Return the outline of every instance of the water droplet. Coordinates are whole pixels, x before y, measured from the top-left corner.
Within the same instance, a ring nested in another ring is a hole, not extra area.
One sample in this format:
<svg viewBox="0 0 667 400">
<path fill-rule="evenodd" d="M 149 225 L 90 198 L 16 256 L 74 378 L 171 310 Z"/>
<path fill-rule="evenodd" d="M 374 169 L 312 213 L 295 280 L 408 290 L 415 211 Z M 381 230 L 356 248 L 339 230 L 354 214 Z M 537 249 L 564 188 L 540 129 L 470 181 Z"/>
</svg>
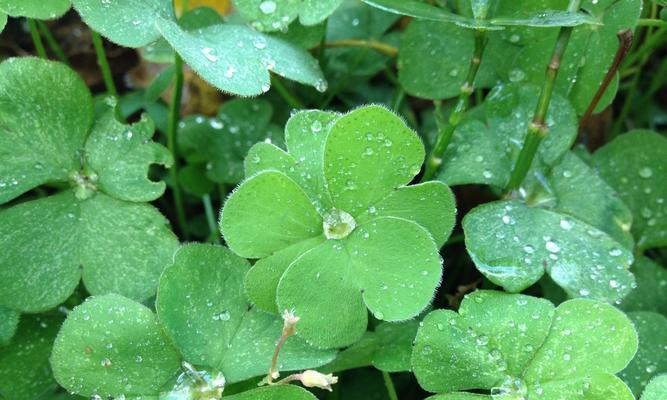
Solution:
<svg viewBox="0 0 667 400">
<path fill-rule="evenodd" d="M 110 360 L 107 358 L 103 358 L 101 361 L 102 368 L 103 367 L 108 368 L 111 364 L 111 360 Z"/>
<path fill-rule="evenodd" d="M 573 225 L 574 224 L 570 221 L 565 219 L 561 219 L 560 222 L 560 227 L 565 230 L 569 230 L 572 229 Z"/>
<path fill-rule="evenodd" d="M 509 40 L 511 43 L 515 43 L 519 42 L 520 38 L 521 37 L 517 34 L 512 34 L 509 39 Z"/>
<path fill-rule="evenodd" d="M 224 127 L 224 123 L 218 119 L 217 118 L 213 118 L 211 119 L 210 120 L 210 126 L 215 129 L 221 129 Z"/>
<path fill-rule="evenodd" d="M 519 82 L 525 79 L 525 72 L 522 70 L 517 68 L 513 68 L 509 73 L 509 78 L 511 82 Z"/>
<path fill-rule="evenodd" d="M 236 68 L 232 66 L 229 66 L 225 72 L 224 75 L 226 78 L 232 78 L 236 72 Z"/>
<path fill-rule="evenodd" d="M 325 80 L 321 79 L 319 79 L 315 82 L 314 86 L 317 91 L 322 93 L 326 91 L 328 88 L 328 84 Z"/>
<path fill-rule="evenodd" d="M 579 294 L 582 296 L 587 296 L 591 293 L 590 292 L 588 289 L 584 288 L 583 288 L 579 290 Z"/>
<path fill-rule="evenodd" d="M 383 320 L 384 319 L 384 315 L 381 311 L 377 311 L 374 313 L 374 317 L 379 320 Z"/>
<path fill-rule="evenodd" d="M 639 170 L 639 176 L 643 178 L 650 178 L 653 174 L 653 172 L 651 168 L 647 167 L 644 167 Z"/>
<path fill-rule="evenodd" d="M 257 36 L 253 38 L 252 42 L 254 47 L 258 49 L 263 49 L 267 47 L 267 42 L 265 38 L 261 36 Z"/>
<path fill-rule="evenodd" d="M 530 245 L 525 245 L 523 248 L 524 252 L 530 254 L 534 253 L 534 247 Z"/>
<path fill-rule="evenodd" d="M 563 360 L 566 361 L 570 361 L 571 359 L 571 355 L 568 353 L 564 353 L 563 356 Z"/>
<path fill-rule="evenodd" d="M 271 0 L 266 0 L 268 1 L 263 1 L 259 6 L 261 12 L 265 14 L 271 14 L 275 12 L 277 8 L 277 6 L 275 2 Z"/>
<path fill-rule="evenodd" d="M 342 210 L 333 209 L 323 217 L 323 229 L 325 236 L 329 239 L 338 240 L 346 237 L 356 228 L 356 222 L 350 214 Z"/>
<path fill-rule="evenodd" d="M 202 47 L 201 51 L 205 58 L 211 62 L 216 62 L 218 58 L 218 57 L 213 54 L 214 50 L 214 49 L 207 47 L 203 48 Z"/>
<path fill-rule="evenodd" d="M 561 249 L 555 242 L 551 241 L 547 241 L 545 244 L 545 248 L 550 252 L 552 253 L 556 253 L 560 251 Z"/>
<path fill-rule="evenodd" d="M 314 120 L 316 121 L 313 121 L 310 128 L 311 128 L 311 131 L 316 133 L 321 131 L 322 127 L 322 123 L 318 120 Z"/>
<path fill-rule="evenodd" d="M 492 172 L 488 170 L 484 170 L 482 174 L 484 178 L 485 178 L 489 179 L 493 177 L 493 173 Z"/>
<path fill-rule="evenodd" d="M 609 251 L 609 255 L 615 257 L 620 256 L 622 254 L 622 250 L 621 250 L 617 248 L 614 248 Z"/>
<path fill-rule="evenodd" d="M 618 288 L 620 285 L 618 281 L 614 279 L 612 279 L 609 281 L 609 285 L 613 288 Z"/>
</svg>

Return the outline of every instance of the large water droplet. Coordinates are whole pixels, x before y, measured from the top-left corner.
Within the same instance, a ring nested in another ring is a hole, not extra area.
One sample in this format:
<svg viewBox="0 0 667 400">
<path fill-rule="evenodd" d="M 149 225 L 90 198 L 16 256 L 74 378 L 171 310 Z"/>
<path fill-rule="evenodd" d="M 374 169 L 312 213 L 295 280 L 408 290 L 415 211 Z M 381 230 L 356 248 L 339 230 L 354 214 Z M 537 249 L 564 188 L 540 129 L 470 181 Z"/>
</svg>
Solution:
<svg viewBox="0 0 667 400">
<path fill-rule="evenodd" d="M 356 222 L 350 214 L 342 210 L 333 209 L 323 217 L 323 229 L 325 236 L 329 239 L 339 240 L 348 236 L 356 227 Z"/>
<path fill-rule="evenodd" d="M 261 12 L 265 14 L 271 14 L 275 12 L 277 8 L 277 6 L 275 2 L 271 0 L 266 0 L 268 1 L 263 1 L 259 6 Z"/>
</svg>

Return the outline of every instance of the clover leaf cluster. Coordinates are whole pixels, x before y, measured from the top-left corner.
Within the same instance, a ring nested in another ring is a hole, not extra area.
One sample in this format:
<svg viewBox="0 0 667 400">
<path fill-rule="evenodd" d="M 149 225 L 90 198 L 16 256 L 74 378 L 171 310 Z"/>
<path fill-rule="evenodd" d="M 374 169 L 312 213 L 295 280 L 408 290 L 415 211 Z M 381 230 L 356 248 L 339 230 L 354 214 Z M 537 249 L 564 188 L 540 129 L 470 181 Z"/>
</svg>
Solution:
<svg viewBox="0 0 667 400">
<path fill-rule="evenodd" d="M 342 347 L 356 342 L 367 328 L 367 308 L 379 320 L 400 321 L 415 317 L 429 304 L 441 280 L 442 266 L 438 251 L 449 235 L 453 225 L 455 209 L 452 194 L 445 184 L 437 182 L 406 186 L 419 171 L 424 155 L 424 148 L 418 136 L 395 114 L 380 106 L 365 106 L 343 115 L 319 111 L 299 112 L 290 118 L 285 129 L 286 152 L 269 143 L 260 143 L 251 148 L 245 162 L 247 177 L 227 200 L 222 211 L 220 224 L 223 235 L 230 248 L 243 257 L 259 259 L 246 276 L 245 285 L 251 300 L 260 308 L 270 312 L 291 308 L 303 319 L 298 329 L 301 336 L 320 347 Z"/>
</svg>

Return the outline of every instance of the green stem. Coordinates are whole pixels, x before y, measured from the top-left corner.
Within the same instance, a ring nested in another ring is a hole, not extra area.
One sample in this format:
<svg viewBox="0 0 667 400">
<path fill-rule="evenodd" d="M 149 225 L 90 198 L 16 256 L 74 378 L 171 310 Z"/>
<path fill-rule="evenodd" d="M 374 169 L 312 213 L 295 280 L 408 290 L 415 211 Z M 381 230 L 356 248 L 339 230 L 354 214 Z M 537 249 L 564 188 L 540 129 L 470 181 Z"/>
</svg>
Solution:
<svg viewBox="0 0 667 400">
<path fill-rule="evenodd" d="M 275 76 L 271 76 L 271 81 L 272 85 L 283 99 L 284 99 L 291 108 L 296 109 L 306 109 L 305 105 L 297 98 L 287 89 L 279 78 Z"/>
<path fill-rule="evenodd" d="M 117 98 L 118 93 L 116 89 L 111 71 L 106 54 L 104 48 L 101 36 L 95 31 L 91 30 L 91 36 L 92 40 L 96 53 L 98 65 L 99 65 L 107 91 L 107 92 Z"/>
<path fill-rule="evenodd" d="M 398 397 L 392 380 L 391 377 L 388 372 L 384 371 L 382 371 L 382 375 L 384 380 L 385 386 L 387 390 L 388 394 L 390 400 L 398 400 Z"/>
<path fill-rule="evenodd" d="M 339 40 L 324 42 L 324 46 L 329 48 L 344 47 L 356 47 L 369 48 L 374 50 L 382 54 L 386 55 L 390 57 L 396 57 L 398 54 L 398 48 L 388 44 L 371 39 L 370 40 L 356 39 L 343 39 Z"/>
<path fill-rule="evenodd" d="M 47 25 L 42 21 L 38 21 L 37 23 L 40 31 L 48 43 L 49 47 L 52 51 L 62 63 L 69 65 L 69 63 L 65 54 L 54 37 L 51 33 Z"/>
<path fill-rule="evenodd" d="M 665 21 L 658 19 L 640 19 L 637 25 L 640 26 L 662 27 L 667 27 L 667 21 Z"/>
<path fill-rule="evenodd" d="M 439 133 L 435 144 L 426 161 L 425 170 L 421 180 L 423 182 L 432 179 L 442 163 L 442 157 L 450 143 L 454 132 L 460 123 L 467 109 L 469 99 L 474 91 L 474 82 L 481 63 L 484 50 L 486 43 L 485 31 L 476 31 L 474 51 L 470 64 L 466 79 L 461 87 L 457 102 L 447 121 L 441 121 L 440 116 L 439 108 L 436 108 L 436 122 L 438 122 Z"/>
<path fill-rule="evenodd" d="M 533 119 L 528 126 L 528 130 L 522 147 L 506 188 L 506 192 L 510 192 L 519 188 L 528 172 L 531 166 L 539 145 L 543 139 L 548 134 L 549 128 L 545 122 L 551 98 L 560 66 L 562 57 L 566 49 L 574 27 L 561 27 L 559 33 L 552 55 L 551 59 L 547 68 L 545 81 L 542 88 Z M 568 8 L 568 12 L 578 12 L 582 0 L 570 0 Z"/>
<path fill-rule="evenodd" d="M 35 20 L 28 18 L 27 21 L 30 32 L 34 46 L 39 57 L 44 59 L 48 59 L 48 57 L 41 37 L 38 30 Z"/>
<path fill-rule="evenodd" d="M 175 74 L 171 101 L 169 109 L 169 122 L 167 132 L 167 146 L 173 157 L 173 165 L 170 169 L 170 173 L 172 184 L 172 192 L 180 231 L 186 241 L 190 238 L 187 230 L 186 219 L 183 204 L 179 180 L 179 163 L 177 142 L 176 138 L 180 114 L 184 78 L 183 77 L 183 62 L 180 56 L 176 53 L 174 61 Z"/>
<path fill-rule="evenodd" d="M 212 205 L 210 194 L 206 194 L 202 197 L 202 201 L 204 206 L 206 218 L 209 227 L 211 239 L 212 237 L 216 243 L 220 244 L 220 237 L 218 233 L 218 229 L 215 220 L 215 216 Z"/>
</svg>

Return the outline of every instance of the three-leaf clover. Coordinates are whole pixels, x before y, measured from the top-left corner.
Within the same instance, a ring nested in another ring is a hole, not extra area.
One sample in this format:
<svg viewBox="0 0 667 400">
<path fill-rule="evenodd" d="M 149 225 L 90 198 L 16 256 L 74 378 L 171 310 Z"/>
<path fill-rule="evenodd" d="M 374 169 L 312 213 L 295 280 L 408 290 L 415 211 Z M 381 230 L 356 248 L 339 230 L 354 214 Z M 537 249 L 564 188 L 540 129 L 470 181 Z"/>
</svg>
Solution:
<svg viewBox="0 0 667 400">
<path fill-rule="evenodd" d="M 0 65 L 0 203 L 5 203 L 41 185 L 48 184 L 61 190 L 52 195 L 28 200 L 0 211 L 0 278 L 4 286 L 0 296 L 0 305 L 17 311 L 34 312 L 46 310 L 63 302 L 73 291 L 82 277 L 88 292 L 95 294 L 114 292 L 142 301 L 154 295 L 161 270 L 169 263 L 178 243 L 165 218 L 153 206 L 143 203 L 158 198 L 165 191 L 165 183 L 148 180 L 147 174 L 150 164 L 171 165 L 171 157 L 167 149 L 151 140 L 154 130 L 152 122 L 145 117 L 131 126 L 115 120 L 115 101 L 107 99 L 94 114 L 91 95 L 81 79 L 65 65 L 33 58 L 8 59 Z"/>
<path fill-rule="evenodd" d="M 56 380 L 69 391 L 86 396 L 150 396 L 188 393 L 200 389 L 223 389 L 225 385 L 266 374 L 282 326 L 280 317 L 258 311 L 249 305 L 243 292 L 242 279 L 250 264 L 224 247 L 202 244 L 183 246 L 175 255 L 173 264 L 167 268 L 161 278 L 156 306 L 157 315 L 143 305 L 115 294 L 93 297 L 70 312 L 56 340 L 51 360 Z M 281 371 L 316 367 L 332 361 L 335 351 L 314 349 L 299 338 L 289 338 L 280 354 Z M 173 380 L 179 371 L 182 360 L 197 365 L 200 372 L 216 379 L 204 379 L 207 387 L 201 387 L 201 380 L 188 380 L 187 370 L 179 379 Z M 264 388 L 249 392 L 248 398 L 261 399 L 284 390 L 294 395 L 296 389 Z"/>
<path fill-rule="evenodd" d="M 637 348 L 637 335 L 630 320 L 621 312 L 609 305 L 592 300 L 578 299 L 567 301 L 556 308 L 547 300 L 521 295 L 490 291 L 476 291 L 464 299 L 458 312 L 447 310 L 435 310 L 425 318 L 418 332 L 412 358 L 413 370 L 421 386 L 429 392 L 442 393 L 431 398 L 440 400 L 469 399 L 526 399 L 530 400 L 585 399 L 634 399 L 631 391 L 615 374 L 623 369 L 633 357 Z M 470 389 L 490 391 L 491 396 L 462 392 Z"/>
<path fill-rule="evenodd" d="M 444 184 L 437 182 L 406 186 L 419 171 L 424 158 L 424 147 L 415 133 L 397 116 L 381 106 L 366 106 L 344 115 L 318 111 L 297 112 L 287 123 L 285 137 L 288 153 L 268 143 L 259 143 L 251 149 L 246 159 L 246 179 L 228 199 L 222 211 L 220 226 L 229 247 L 243 257 L 260 259 L 247 274 L 245 285 L 250 298 L 259 308 L 272 312 L 292 308 L 301 318 L 298 329 L 300 335 L 320 347 L 336 347 L 352 344 L 360 338 L 367 326 L 367 307 L 379 320 L 400 321 L 414 317 L 428 305 L 440 281 L 442 272 L 438 249 L 448 237 L 454 221 L 454 204 L 451 192 Z"/>
</svg>

